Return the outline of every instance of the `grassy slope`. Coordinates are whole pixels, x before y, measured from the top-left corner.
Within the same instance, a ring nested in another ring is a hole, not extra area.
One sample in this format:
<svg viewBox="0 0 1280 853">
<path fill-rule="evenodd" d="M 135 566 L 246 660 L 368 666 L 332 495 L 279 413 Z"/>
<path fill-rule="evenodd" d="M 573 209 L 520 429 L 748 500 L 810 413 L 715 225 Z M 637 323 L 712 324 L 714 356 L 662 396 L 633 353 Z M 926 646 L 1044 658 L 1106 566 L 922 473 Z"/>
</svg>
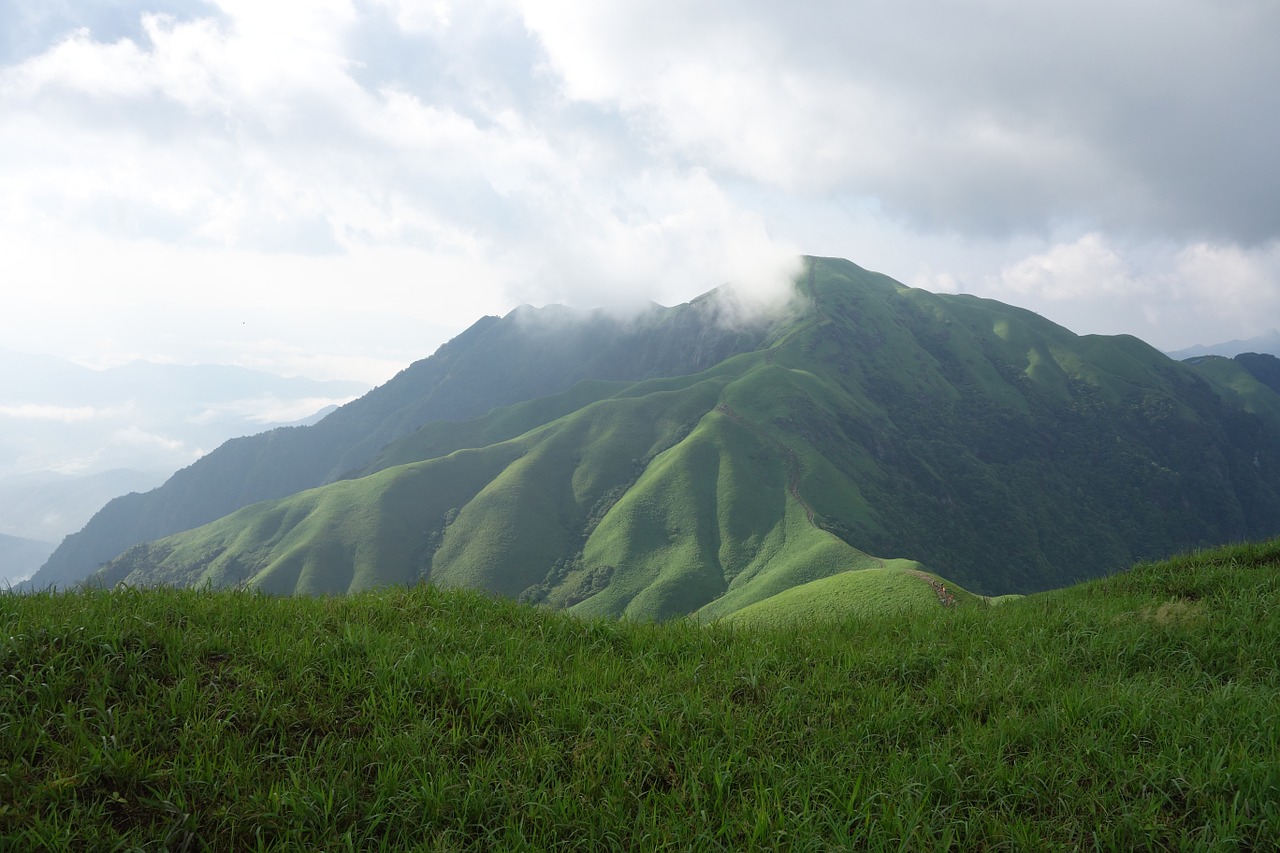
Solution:
<svg viewBox="0 0 1280 853">
<path fill-rule="evenodd" d="M 0 848 L 293 849 L 753 849 L 1269 849 L 1280 834 L 1280 682 L 1273 656 L 1280 643 L 1280 541 L 1179 558 L 1085 585 L 992 607 L 928 608 L 784 629 L 746 630 L 682 620 L 662 624 L 585 620 L 454 590 L 403 588 L 338 598 L 280 598 L 229 592 L 115 590 L 0 598 Z"/>
<path fill-rule="evenodd" d="M 883 614 L 903 614 L 936 609 L 940 603 L 938 595 L 925 579 L 914 573 L 927 574 L 957 598 L 955 607 L 986 606 L 984 600 L 931 573 L 924 573 L 918 563 L 906 560 L 890 560 L 882 566 L 846 572 L 792 587 L 727 615 L 726 620 L 735 626 L 781 628 L 800 625 L 810 627 L 841 622 L 851 618 L 868 618 Z"/>
<path fill-rule="evenodd" d="M 877 562 L 814 524 L 798 497 L 802 475 L 826 476 L 825 500 L 860 501 L 855 489 L 810 448 L 792 449 L 761 423 L 773 415 L 750 401 L 769 400 L 780 410 L 800 409 L 817 390 L 812 376 L 772 366 L 760 355 L 739 357 L 702 376 L 642 382 L 504 442 L 476 447 L 519 430 L 555 406 L 520 405 L 467 425 L 435 424 L 383 455 L 389 462 L 411 452 L 444 454 L 241 511 L 213 524 L 147 547 L 148 565 L 127 559 L 102 576 L 107 583 L 248 584 L 276 592 L 346 592 L 426 577 L 441 585 L 479 588 L 514 597 L 541 585 L 542 600 L 586 614 L 663 618 L 698 611 L 710 619 L 808 580 Z M 615 389 L 598 383 L 567 398 L 602 396 Z M 760 424 L 727 407 L 738 404 Z"/>
<path fill-rule="evenodd" d="M 1269 386 L 1258 379 L 1237 360 L 1218 356 L 1206 356 L 1188 362 L 1213 382 L 1220 395 L 1246 411 L 1259 413 L 1280 420 L 1280 396 Z"/>
</svg>

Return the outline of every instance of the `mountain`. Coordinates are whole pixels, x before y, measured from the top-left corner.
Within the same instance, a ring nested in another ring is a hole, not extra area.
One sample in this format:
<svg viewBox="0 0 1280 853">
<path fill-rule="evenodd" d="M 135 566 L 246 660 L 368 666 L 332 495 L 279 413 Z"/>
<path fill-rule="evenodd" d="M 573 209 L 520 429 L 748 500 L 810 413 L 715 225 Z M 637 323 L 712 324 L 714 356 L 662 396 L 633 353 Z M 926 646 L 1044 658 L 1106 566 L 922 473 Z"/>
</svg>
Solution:
<svg viewBox="0 0 1280 853">
<path fill-rule="evenodd" d="M 718 619 L 790 589 L 848 571 L 916 562 L 981 595 L 1044 590 L 1186 548 L 1271 535 L 1280 529 L 1280 397 L 1237 362 L 1181 365 L 1133 337 L 1078 336 L 1029 311 L 966 295 L 931 295 L 837 259 L 808 259 L 794 313 L 749 327 L 725 327 L 715 293 L 678 309 L 657 309 L 628 328 L 591 313 L 522 311 L 483 322 L 423 362 L 389 384 L 334 414 L 311 431 L 343 415 L 348 449 L 340 449 L 334 433 L 283 433 L 275 448 L 257 444 L 258 471 L 280 470 L 302 435 L 334 437 L 328 450 L 308 456 L 332 483 L 240 509 L 203 527 L 131 548 L 97 573 L 98 583 L 247 585 L 278 593 L 336 593 L 418 581 L 476 588 L 589 615 Z M 199 474 L 201 494 L 247 494 L 256 469 L 236 462 L 233 442 L 152 493 Z M 130 518 L 105 511 L 83 532 L 125 528 Z M 472 420 L 454 421 L 465 408 L 427 405 L 466 391 Z M 475 344 L 501 330 L 503 346 Z M 166 506 L 186 507 L 175 488 Z M 661 369 L 642 369 L 667 352 Z M 688 357 L 668 354 L 675 342 Z"/>
<path fill-rule="evenodd" d="M 0 478 L 0 533 L 52 542 L 56 542 L 83 527 L 108 501 L 120 495 L 155 488 L 167 479 L 167 473 L 126 469 L 114 469 L 91 474 L 76 475 L 50 471 L 40 471 Z"/>
<path fill-rule="evenodd" d="M 1276 393 L 1280 394 L 1280 358 L 1273 354 L 1265 353 L 1248 352 L 1236 355 L 1233 360 L 1241 364 L 1253 377 Z"/>
<path fill-rule="evenodd" d="M 0 534 L 0 589 L 4 589 L 28 577 L 39 568 L 52 551 L 54 547 L 52 543 L 27 539 Z"/>
<path fill-rule="evenodd" d="M 168 365 L 139 362 L 97 371 L 60 359 L 0 349 L 0 533 L 54 543 L 82 527 L 113 497 L 158 486 L 174 471 L 228 439 L 315 417 L 335 402 L 344 402 L 369 388 L 364 383 L 290 378 L 228 365 Z"/>
<path fill-rule="evenodd" d="M 228 442 L 176 474 L 152 493 L 120 497 L 103 508 L 81 531 L 67 538 L 30 582 L 36 587 L 77 582 L 130 546 L 207 523 L 254 502 L 282 497 L 360 472 L 387 443 L 438 419 L 458 420 L 483 415 L 493 408 L 560 392 L 587 378 L 623 381 L 697 373 L 737 353 L 759 349 L 766 341 L 768 326 L 735 326 L 728 305 L 709 297 L 670 310 L 654 306 L 637 317 L 622 319 L 597 311 L 584 316 L 558 306 L 538 310 L 523 305 L 504 318 L 485 317 L 436 352 L 312 426 L 278 429 Z"/>
<path fill-rule="evenodd" d="M 1266 334 L 1245 340 L 1235 340 L 1209 345 L 1197 345 L 1167 353 L 1172 359 L 1183 360 L 1199 356 L 1212 355 L 1224 356 L 1229 358 L 1244 353 L 1259 353 L 1280 355 L 1280 330 L 1273 329 Z"/>
<path fill-rule="evenodd" d="M 103 370 L 90 369 L 59 359 L 0 349 L 0 480 L 36 472 L 86 475 L 121 469 L 174 471 L 232 437 L 251 434 L 308 417 L 331 404 L 345 402 L 369 389 L 365 383 L 280 376 L 228 365 L 172 365 L 137 362 Z"/>
</svg>

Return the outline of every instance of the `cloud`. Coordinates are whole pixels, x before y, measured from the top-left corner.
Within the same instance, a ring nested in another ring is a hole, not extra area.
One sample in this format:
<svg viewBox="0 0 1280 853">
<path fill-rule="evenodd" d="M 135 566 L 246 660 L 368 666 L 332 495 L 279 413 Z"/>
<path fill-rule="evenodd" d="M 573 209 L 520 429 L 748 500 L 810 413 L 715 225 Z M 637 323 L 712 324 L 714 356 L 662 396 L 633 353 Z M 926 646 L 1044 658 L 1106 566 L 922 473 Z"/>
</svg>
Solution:
<svg viewBox="0 0 1280 853">
<path fill-rule="evenodd" d="M 448 29 L 452 19 L 453 12 L 450 2 L 430 2 L 430 0 L 373 0 L 373 5 L 384 9 L 391 15 L 397 27 L 406 33 L 421 34 L 438 34 Z"/>
<path fill-rule="evenodd" d="M 1135 334 L 1156 345 L 1171 350 L 1199 342 L 1214 342 L 1256 336 L 1270 330 L 1280 312 L 1280 241 L 1249 249 L 1234 244 L 1201 242 L 1185 246 L 1167 241 L 1144 244 L 1116 244 L 1099 233 L 1090 233 L 1070 242 L 1058 242 L 1009 264 L 981 283 L 985 294 L 1033 309 L 1079 332 Z"/>
<path fill-rule="evenodd" d="M 1211 313 L 1249 330 L 1245 336 L 1253 336 L 1274 326 L 1276 317 L 1280 317 L 1280 240 L 1266 246 L 1248 250 L 1232 245 L 1197 243 L 1180 251 L 1175 259 L 1176 279 L 1179 284 L 1179 298 L 1186 302 L 1206 306 Z"/>
<path fill-rule="evenodd" d="M 112 432 L 111 440 L 114 444 L 148 448 L 170 452 L 183 453 L 193 461 L 200 455 L 200 451 L 189 451 L 183 441 L 135 427 L 129 427 Z"/>
<path fill-rule="evenodd" d="M 24 420 L 38 420 L 65 423 L 76 423 L 103 419 L 118 415 L 118 410 L 109 410 L 88 406 L 63 406 L 28 403 L 24 404 L 0 406 L 0 417 L 5 417 Z"/>
<path fill-rule="evenodd" d="M 341 398 L 317 397 L 282 399 L 273 395 L 264 395 L 256 397 L 232 401 L 207 408 L 188 419 L 191 423 L 206 424 L 226 419 L 264 425 L 289 423 L 307 418 L 330 406 L 340 406 L 356 398 L 350 396 Z"/>
<path fill-rule="evenodd" d="M 1034 294 L 1050 300 L 1061 300 L 1102 297 L 1122 293 L 1130 295 L 1151 292 L 1151 282 L 1136 279 L 1120 255 L 1108 246 L 1100 234 L 1090 232 L 1073 243 L 1055 245 L 1046 252 L 1022 260 L 1000 271 L 1000 284 L 1002 289 L 1021 294 Z"/>
<path fill-rule="evenodd" d="M 784 187 L 830 189 L 879 199 L 885 210 L 926 228 L 982 234 L 1046 228 L 1069 218 L 1146 235 L 1161 228 L 1254 242 L 1280 233 L 1280 212 L 1265 203 L 1280 186 L 1266 153 L 1280 145 L 1280 112 L 1259 107 L 1274 102 L 1280 71 L 1271 36 L 1280 29 L 1280 8 L 1272 4 L 1179 0 L 1156 13 L 1147 3 L 1066 3 L 960 2 L 944 4 L 814 2 L 802 11 L 763 2 L 598 2 L 585 9 L 566 0 L 541 0 L 522 5 L 527 24 L 540 39 L 568 97 L 617 106 L 636 124 L 649 127 L 652 144 L 718 168 Z"/>
<path fill-rule="evenodd" d="M 483 0 L 464 4 L 405 0 L 28 2 L 7 0 L 8 33 L 0 36 L 0 238 L 12 287 L 0 325 L 5 340 L 103 362 L 131 353 L 187 361 L 203 357 L 291 369 L 347 370 L 375 382 L 485 313 L 503 313 L 519 302 L 565 302 L 583 307 L 679 302 L 731 281 L 746 302 L 784 298 L 797 253 L 842 255 L 924 286 L 1023 300 L 1086 329 L 1187 330 L 1179 316 L 1213 319 L 1229 338 L 1248 312 L 1223 305 L 1273 304 L 1272 246 L 1280 234 L 1280 172 L 1271 167 L 1280 139 L 1279 5 L 1251 0 L 1173 0 L 1158 10 L 1142 0 L 1028 4 L 1002 0 L 894 4 L 816 0 L 801 11 L 760 0 L 649 3 Z M 1230 299 L 1197 283 L 1218 277 L 1240 292 Z"/>
</svg>

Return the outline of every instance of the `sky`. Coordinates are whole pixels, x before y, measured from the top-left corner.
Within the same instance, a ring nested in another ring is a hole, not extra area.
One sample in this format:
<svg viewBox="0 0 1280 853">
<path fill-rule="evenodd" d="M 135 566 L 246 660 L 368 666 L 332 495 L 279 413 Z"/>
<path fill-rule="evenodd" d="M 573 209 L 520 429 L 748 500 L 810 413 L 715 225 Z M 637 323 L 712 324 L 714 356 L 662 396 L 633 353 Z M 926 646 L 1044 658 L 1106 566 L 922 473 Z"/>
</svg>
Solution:
<svg viewBox="0 0 1280 853">
<path fill-rule="evenodd" d="M 811 0 L 803 4 L 734 0 L 412 2 L 408 0 L 0 0 L 0 345 L 102 366 L 137 360 L 232 363 L 292 375 L 380 382 L 486 314 L 503 314 L 522 303 L 617 307 L 679 303 L 726 282 L 765 301 L 780 291 L 799 253 L 843 257 L 917 287 L 991 297 L 1035 310 L 1079 333 L 1132 333 L 1165 350 L 1258 335 L 1280 325 L 1280 9 L 1274 0 Z"/>
</svg>

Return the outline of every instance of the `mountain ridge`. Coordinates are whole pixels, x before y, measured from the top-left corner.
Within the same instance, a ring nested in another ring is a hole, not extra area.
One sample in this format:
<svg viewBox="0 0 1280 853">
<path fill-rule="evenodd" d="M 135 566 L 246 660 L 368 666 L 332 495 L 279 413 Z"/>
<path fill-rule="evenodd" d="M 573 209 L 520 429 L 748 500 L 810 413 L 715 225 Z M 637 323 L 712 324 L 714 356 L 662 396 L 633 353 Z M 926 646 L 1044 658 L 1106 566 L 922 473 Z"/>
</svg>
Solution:
<svg viewBox="0 0 1280 853">
<path fill-rule="evenodd" d="M 1271 475 L 1280 468 L 1280 424 L 1273 414 L 1275 392 L 1254 380 L 1249 394 L 1271 403 L 1246 410 L 1231 383 L 1250 374 L 1234 361 L 1211 373 L 1173 361 L 1134 337 L 1078 336 L 1032 312 L 977 297 L 928 294 L 838 259 L 813 258 L 797 282 L 805 308 L 702 372 L 619 384 L 601 381 L 491 411 L 464 425 L 433 421 L 391 443 L 353 478 L 266 504 L 255 504 L 197 530 L 133 549 L 99 573 L 100 582 L 246 584 L 277 592 L 342 592 L 416 581 L 471 587 L 593 615 L 662 618 L 687 614 L 713 620 L 801 584 L 901 557 L 915 561 L 978 593 L 1026 592 L 1059 586 L 1179 549 L 1273 534 L 1280 525 L 1280 497 Z"/>
<path fill-rule="evenodd" d="M 74 583 L 132 545 L 208 523 L 254 501 L 278 498 L 358 473 L 389 442 L 433 420 L 471 418 L 498 406 L 561 391 L 583 378 L 635 378 L 685 372 L 718 362 L 737 348 L 754 346 L 767 329 L 725 327 L 717 301 L 706 298 L 626 320 L 595 311 L 592 323 L 536 323 L 558 313 L 544 309 L 517 310 L 505 318 L 484 317 L 425 359 L 414 363 L 390 380 L 309 427 L 279 429 L 227 442 L 173 476 L 155 491 L 113 500 L 80 531 L 66 539 L 29 583 L 30 587 Z"/>
<path fill-rule="evenodd" d="M 1280 330 L 1273 329 L 1265 334 L 1242 340 L 1233 340 L 1210 345 L 1199 344 L 1166 353 L 1176 360 L 1184 360 L 1199 356 L 1216 355 L 1230 358 L 1248 352 L 1276 355 L 1280 355 Z"/>
</svg>

